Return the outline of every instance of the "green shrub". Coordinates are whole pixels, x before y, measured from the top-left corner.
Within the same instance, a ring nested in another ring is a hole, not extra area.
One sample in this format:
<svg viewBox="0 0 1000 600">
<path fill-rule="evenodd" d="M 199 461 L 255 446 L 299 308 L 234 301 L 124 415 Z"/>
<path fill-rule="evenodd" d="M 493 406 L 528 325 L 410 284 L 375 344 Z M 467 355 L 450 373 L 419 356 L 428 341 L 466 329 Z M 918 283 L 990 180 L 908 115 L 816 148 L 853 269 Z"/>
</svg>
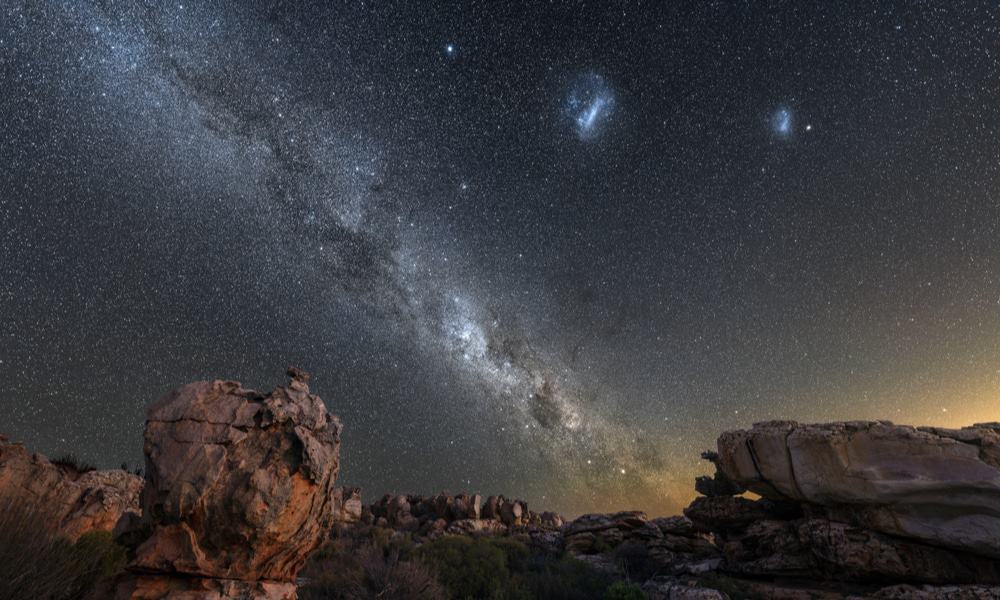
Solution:
<svg viewBox="0 0 1000 600">
<path fill-rule="evenodd" d="M 370 538 L 375 545 L 383 548 L 388 547 L 391 541 L 394 531 L 393 529 L 380 527 L 371 527 L 369 534 Z"/>
<path fill-rule="evenodd" d="M 359 527 L 334 533 L 334 538 L 312 556 L 301 576 L 309 582 L 300 588 L 300 600 L 358 599 L 362 598 L 429 599 L 436 598 L 508 600 L 603 600 L 614 579 L 610 576 L 596 571 L 589 565 L 570 556 L 552 555 L 507 536 L 444 536 L 415 548 L 410 536 L 388 535 L 385 529 Z M 627 600 L 637 596 L 623 596 Z"/>
<path fill-rule="evenodd" d="M 85 567 L 77 580 L 80 589 L 103 589 L 110 585 L 111 580 L 117 575 L 123 571 L 128 561 L 126 548 L 116 543 L 111 532 L 105 531 L 91 531 L 82 535 L 73 546 L 73 552 L 78 563 Z"/>
<path fill-rule="evenodd" d="M 460 599 L 471 598 L 504 598 L 510 583 L 510 573 L 507 567 L 505 551 L 486 539 L 461 536 L 443 536 L 420 547 L 415 555 L 436 573 L 438 581 L 447 588 L 451 597 Z"/>
<path fill-rule="evenodd" d="M 525 590 L 529 597 L 550 600 L 600 600 L 613 580 L 609 576 L 598 572 L 585 563 L 570 556 L 556 557 L 537 555 L 528 572 L 517 575 L 518 587 Z"/>
<path fill-rule="evenodd" d="M 525 544 L 515 539 L 508 537 L 491 537 L 486 539 L 492 545 L 501 550 L 504 554 L 506 567 L 512 572 L 528 571 L 531 557 L 531 552 Z"/>
<path fill-rule="evenodd" d="M 417 555 L 433 569 L 439 580 L 448 590 L 452 598 L 488 598 L 496 600 L 599 600 L 605 597 L 605 592 L 612 581 L 610 577 L 597 572 L 583 562 L 568 556 L 558 557 L 532 551 L 524 544 L 512 538 L 502 537 L 471 538 L 458 536 L 446 536 L 418 548 Z"/>
<path fill-rule="evenodd" d="M 301 575 L 307 582 L 298 589 L 299 600 L 363 600 L 372 599 L 395 600 L 443 600 L 447 597 L 444 589 L 425 566 L 419 562 L 401 559 L 401 547 L 413 542 L 407 538 L 385 536 L 373 531 L 366 531 L 355 537 L 347 536 L 334 539 L 312 555 Z"/>
<path fill-rule="evenodd" d="M 618 581 L 609 586 L 606 591 L 604 596 L 605 600 L 646 600 L 647 597 L 640 587 L 636 585 L 622 581 Z"/>
</svg>

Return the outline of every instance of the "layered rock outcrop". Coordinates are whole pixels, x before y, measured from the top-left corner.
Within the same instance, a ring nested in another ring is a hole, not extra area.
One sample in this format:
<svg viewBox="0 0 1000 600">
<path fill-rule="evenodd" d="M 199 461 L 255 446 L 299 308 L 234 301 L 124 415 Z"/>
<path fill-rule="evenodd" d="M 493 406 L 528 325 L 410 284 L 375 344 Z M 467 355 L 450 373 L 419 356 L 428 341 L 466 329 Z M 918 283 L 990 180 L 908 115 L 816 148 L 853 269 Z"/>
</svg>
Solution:
<svg viewBox="0 0 1000 600">
<path fill-rule="evenodd" d="M 72 540 L 91 530 L 111 531 L 124 513 L 139 510 L 139 495 L 142 488 L 142 478 L 122 470 L 87 470 L 82 472 L 70 464 L 54 463 L 41 455 L 32 453 L 19 443 L 11 443 L 0 435 L 0 510 L 9 503 L 18 503 L 37 509 L 51 524 L 54 530 Z"/>
<path fill-rule="evenodd" d="M 769 579 L 808 582 L 838 582 L 846 590 L 859 585 L 862 592 L 823 591 L 823 598 L 905 597 L 910 589 L 919 598 L 1000 597 L 1000 462 L 997 451 L 1000 440 L 1000 425 L 988 424 L 958 429 L 914 428 L 883 422 L 845 422 L 811 425 L 783 421 L 756 424 L 752 429 L 726 432 L 718 439 L 718 451 L 703 455 L 717 466 L 715 477 L 699 479 L 703 494 L 684 511 L 696 528 L 710 534 L 723 555 L 717 571 L 730 576 L 751 578 L 756 589 Z M 758 494 L 759 500 L 731 495 L 745 488 Z M 773 597 L 793 597 L 790 592 L 784 595 L 765 587 Z"/>
<path fill-rule="evenodd" d="M 135 576 L 119 585 L 119 598 L 149 599 L 181 597 L 192 600 L 225 597 L 256 598 L 293 598 L 295 575 L 346 506 L 336 507 L 341 425 L 336 417 L 328 413 L 320 397 L 310 394 L 305 373 L 290 368 L 291 383 L 264 395 L 232 381 L 197 382 L 178 388 L 148 408 L 145 434 L 146 484 L 142 492 L 143 519 L 119 530 L 119 539 L 134 538 L 136 556 L 128 568 Z"/>
<path fill-rule="evenodd" d="M 664 517 L 650 520 L 642 511 L 627 511 L 611 514 L 586 514 L 567 524 L 562 530 L 566 551 L 604 572 L 617 573 L 622 567 L 621 562 L 627 559 L 618 555 L 618 551 L 632 546 L 631 554 L 635 555 L 637 550 L 641 553 L 645 568 L 658 575 L 700 574 L 715 569 L 720 561 L 720 552 L 707 535 L 696 530 L 691 521 L 684 516 Z"/>
<path fill-rule="evenodd" d="M 749 598 L 857 600 L 864 598 L 979 599 L 1000 598 L 1000 546 L 997 443 L 1000 425 L 986 424 L 961 429 L 913 428 L 882 422 L 849 422 L 807 426 L 785 421 L 757 424 L 751 430 L 726 432 L 718 440 L 718 450 L 702 454 L 718 468 L 713 476 L 697 478 L 696 489 L 703 494 L 684 509 L 685 516 L 653 519 L 638 511 L 584 515 L 560 528 L 553 544 L 602 572 L 643 582 L 643 592 L 652 599 Z M 497 501 L 484 504 L 483 514 L 502 514 Z M 385 522 L 393 524 L 394 514 L 388 507 Z M 759 496 L 744 496 L 747 489 Z"/>
<path fill-rule="evenodd" d="M 718 467 L 730 480 L 766 498 L 824 507 L 828 516 L 886 534 L 903 537 L 975 554 L 1000 558 L 1000 424 L 984 424 L 958 429 L 900 427 L 887 422 L 850 422 L 803 426 L 793 422 L 770 422 L 755 425 L 751 430 L 728 432 L 719 437 Z"/>
</svg>

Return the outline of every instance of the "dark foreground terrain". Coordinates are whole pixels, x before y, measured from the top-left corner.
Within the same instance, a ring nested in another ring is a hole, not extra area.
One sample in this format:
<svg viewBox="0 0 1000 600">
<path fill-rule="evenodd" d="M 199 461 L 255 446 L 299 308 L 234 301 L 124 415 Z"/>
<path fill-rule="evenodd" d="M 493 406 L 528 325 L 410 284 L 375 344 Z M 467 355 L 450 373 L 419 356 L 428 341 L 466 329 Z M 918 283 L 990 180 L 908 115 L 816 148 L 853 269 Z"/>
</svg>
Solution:
<svg viewBox="0 0 1000 600">
<path fill-rule="evenodd" d="M 700 495 L 678 516 L 651 519 L 639 511 L 585 515 L 566 523 L 558 514 L 532 511 L 523 500 L 465 494 L 389 495 L 365 506 L 359 489 L 338 487 L 340 422 L 309 389 L 307 373 L 289 368 L 290 383 L 265 395 L 230 381 L 196 382 L 173 391 L 147 409 L 144 477 L 122 471 L 97 471 L 72 457 L 50 460 L 0 437 L 0 599 L 220 599 L 434 598 L 699 599 L 773 598 L 1000 599 L 1000 424 L 981 424 L 959 429 L 898 426 L 888 422 L 843 422 L 813 425 L 774 421 L 720 435 L 717 449 L 703 454 L 717 472 L 694 483 Z"/>
</svg>

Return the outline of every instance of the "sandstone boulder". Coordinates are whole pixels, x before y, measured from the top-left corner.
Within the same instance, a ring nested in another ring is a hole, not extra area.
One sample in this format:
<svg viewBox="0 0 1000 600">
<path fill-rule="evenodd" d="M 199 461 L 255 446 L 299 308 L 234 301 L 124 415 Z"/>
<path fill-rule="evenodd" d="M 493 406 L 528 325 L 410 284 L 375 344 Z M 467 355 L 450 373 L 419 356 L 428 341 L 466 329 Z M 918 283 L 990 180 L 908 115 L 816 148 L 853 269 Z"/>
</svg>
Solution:
<svg viewBox="0 0 1000 600">
<path fill-rule="evenodd" d="M 597 532 L 612 529 L 629 530 L 644 526 L 648 522 L 645 513 L 638 511 L 623 511 L 618 513 L 604 514 L 595 513 L 582 515 L 564 527 L 564 535 L 569 536 L 586 532 Z"/>
<path fill-rule="evenodd" d="M 336 522 L 344 524 L 352 524 L 360 522 L 362 519 L 364 509 L 361 496 L 361 487 L 346 486 L 335 489 L 333 503 L 333 509 Z"/>
<path fill-rule="evenodd" d="M 146 485 L 142 493 L 143 519 L 153 533 L 137 547 L 131 569 L 142 576 L 119 589 L 120 598 L 165 598 L 141 590 L 191 589 L 186 598 L 211 598 L 216 588 L 257 590 L 238 597 L 280 597 L 337 517 L 335 481 L 338 473 L 340 423 L 309 390 L 304 372 L 290 369 L 291 383 L 264 395 L 231 381 L 198 382 L 176 389 L 148 408 L 145 436 Z"/>
<path fill-rule="evenodd" d="M 499 512 L 501 521 L 504 525 L 511 526 L 523 525 L 524 519 L 527 515 L 527 511 L 526 504 L 517 500 L 509 500 L 503 502 L 500 506 Z"/>
<path fill-rule="evenodd" d="M 483 519 L 500 519 L 500 506 L 506 500 L 501 496 L 489 496 L 484 503 L 481 509 L 481 515 Z"/>
<path fill-rule="evenodd" d="M 0 505 L 8 503 L 22 503 L 44 512 L 56 531 L 72 540 L 91 530 L 112 531 L 124 513 L 139 511 L 139 496 L 143 485 L 142 478 L 122 470 L 92 471 L 81 472 L 69 464 L 56 464 L 40 455 L 31 453 L 18 443 L 10 443 L 0 435 Z"/>
<path fill-rule="evenodd" d="M 447 527 L 447 532 L 457 534 L 463 534 L 480 533 L 493 534 L 504 533 L 507 531 L 507 527 L 497 520 L 479 519 L 464 519 L 451 522 Z"/>
<path fill-rule="evenodd" d="M 386 507 L 386 517 L 391 525 L 396 525 L 411 517 L 411 505 L 407 497 L 403 495 L 397 495 L 390 499 Z"/>
<path fill-rule="evenodd" d="M 549 511 L 541 513 L 540 518 L 541 526 L 544 528 L 560 529 L 564 524 L 562 516 L 557 513 Z"/>
<path fill-rule="evenodd" d="M 840 518 L 885 533 L 906 537 L 969 552 L 1000 558 L 1000 425 L 984 424 L 960 429 L 918 428 L 894 425 L 888 422 L 846 422 L 812 425 L 783 421 L 756 424 L 752 429 L 727 432 L 718 439 L 718 465 L 728 479 L 767 498 L 820 505 L 839 511 Z"/>
</svg>

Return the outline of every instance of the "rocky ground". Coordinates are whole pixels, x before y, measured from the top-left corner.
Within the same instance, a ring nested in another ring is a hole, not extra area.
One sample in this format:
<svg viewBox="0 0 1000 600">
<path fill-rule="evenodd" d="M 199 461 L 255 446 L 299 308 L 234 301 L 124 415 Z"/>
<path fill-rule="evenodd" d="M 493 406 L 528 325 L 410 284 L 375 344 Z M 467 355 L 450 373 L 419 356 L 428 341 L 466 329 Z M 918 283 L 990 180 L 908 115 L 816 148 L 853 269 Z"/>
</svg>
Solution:
<svg viewBox="0 0 1000 600">
<path fill-rule="evenodd" d="M 550 551 L 555 547 L 604 572 L 625 575 L 620 557 L 632 555 L 652 565 L 653 575 L 642 584 L 650 598 L 1000 598 L 1000 424 L 983 424 L 960 429 L 916 428 L 881 422 L 848 422 L 813 425 L 770 421 L 742 431 L 725 432 L 718 440 L 718 449 L 702 455 L 716 467 L 715 476 L 698 478 L 696 488 L 701 494 L 679 516 L 651 519 L 639 511 L 585 515 L 563 525 L 558 515 L 532 513 L 522 502 L 490 497 L 477 511 L 478 496 L 388 496 L 361 510 L 360 496 L 347 522 L 408 532 L 418 541 L 448 534 L 512 535 Z"/>
<path fill-rule="evenodd" d="M 447 536 L 507 536 L 548 555 L 569 555 L 608 576 L 632 578 L 649 598 L 680 599 L 770 598 L 868 598 L 967 599 L 1000 598 L 1000 424 L 982 424 L 960 429 L 914 428 L 883 422 L 846 422 L 812 425 L 774 421 L 720 435 L 716 450 L 703 454 L 717 472 L 694 483 L 700 495 L 678 516 L 651 519 L 637 511 L 585 515 L 567 523 L 555 513 L 532 511 L 523 500 L 470 494 L 388 495 L 365 506 L 359 489 L 338 487 L 340 423 L 308 389 L 308 374 L 290 368 L 290 383 L 266 395 L 225 381 L 191 383 L 176 390 L 148 408 L 144 450 L 147 458 L 145 481 L 123 471 L 86 471 L 54 463 L 0 437 L 0 496 L 51 506 L 55 526 L 71 539 L 88 530 L 112 530 L 132 560 L 117 586 L 118 599 L 214 598 L 294 599 L 297 575 L 312 551 L 337 532 L 379 529 L 419 545 Z"/>
</svg>

